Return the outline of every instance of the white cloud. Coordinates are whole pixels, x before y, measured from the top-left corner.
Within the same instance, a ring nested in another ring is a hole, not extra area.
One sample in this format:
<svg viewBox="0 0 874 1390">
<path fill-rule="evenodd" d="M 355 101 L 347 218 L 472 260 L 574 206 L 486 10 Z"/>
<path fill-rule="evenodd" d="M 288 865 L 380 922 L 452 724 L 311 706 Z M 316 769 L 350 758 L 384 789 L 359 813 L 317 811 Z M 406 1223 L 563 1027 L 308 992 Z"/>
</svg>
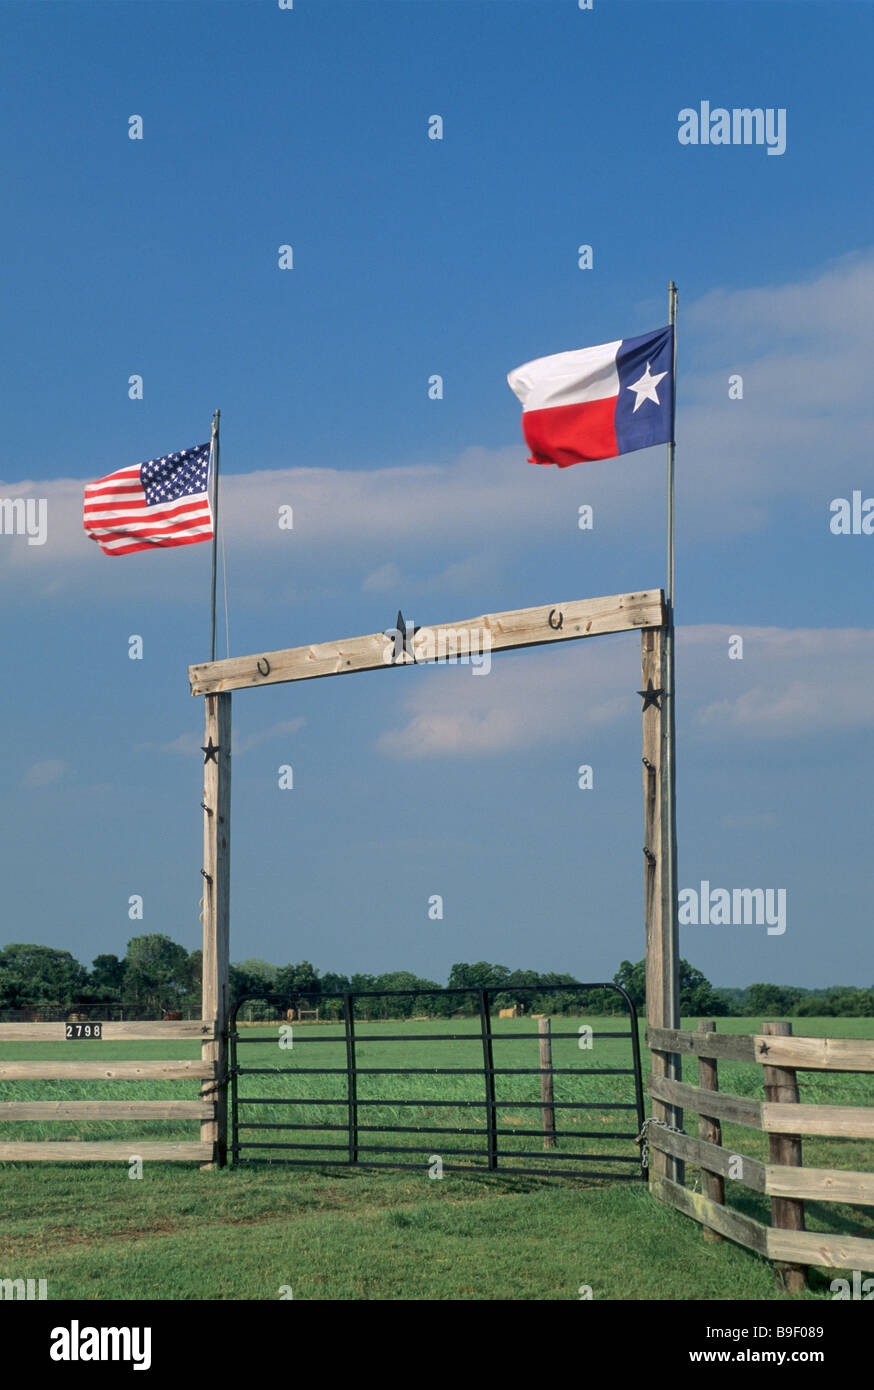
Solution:
<svg viewBox="0 0 874 1390">
<path fill-rule="evenodd" d="M 639 649 L 632 639 L 620 644 L 611 636 L 598 641 L 552 647 L 534 652 L 495 654 L 488 674 L 474 674 L 474 668 L 460 664 L 435 668 L 432 680 L 423 680 L 405 704 L 406 721 L 379 737 L 378 746 L 392 757 L 413 758 L 478 755 L 520 750 L 569 738 L 585 729 L 609 724 L 623 717 L 632 717 L 641 702 L 634 693 L 640 670 Z M 618 691 L 626 684 L 629 694 L 624 704 Z"/>
<path fill-rule="evenodd" d="M 518 431 L 516 410 L 509 398 L 505 434 L 515 442 L 504 447 L 464 449 L 450 462 L 374 469 L 290 468 L 277 458 L 275 468 L 224 476 L 223 499 L 231 592 L 241 602 L 295 598 L 303 574 L 316 567 L 323 584 L 348 575 L 368 592 L 389 592 L 403 580 L 406 594 L 473 586 L 572 527 L 583 482 L 587 499 L 634 524 L 663 503 L 662 452 L 656 449 L 567 471 L 531 467 Z M 740 291 L 715 290 L 681 309 L 678 450 L 678 526 L 687 550 L 713 537 L 760 529 L 788 501 L 799 502 L 826 523 L 829 500 L 861 485 L 870 449 L 867 391 L 874 309 L 874 252 L 847 257 L 804 281 Z M 8 537 L 0 549 L 4 579 L 27 583 L 35 595 L 90 592 L 126 599 L 200 594 L 208 547 L 110 558 L 85 536 L 82 525 L 83 478 L 0 483 L 0 495 L 48 498 L 48 543 L 31 548 L 22 537 Z M 728 400 L 728 377 L 739 372 L 744 378 L 744 400 Z M 278 529 L 278 508 L 294 505 L 294 531 Z"/>
<path fill-rule="evenodd" d="M 394 562 L 387 562 L 366 576 L 362 583 L 362 589 L 367 592 L 400 592 L 402 580 L 399 568 Z"/>
<path fill-rule="evenodd" d="M 51 785 L 59 781 L 69 770 L 67 762 L 57 759 L 48 759 L 32 765 L 27 771 L 23 779 L 23 784 L 28 787 L 39 788 Z"/>
<path fill-rule="evenodd" d="M 708 700 L 697 680 L 699 700 L 694 719 L 700 728 L 723 731 L 729 727 L 756 736 L 783 738 L 870 728 L 874 722 L 874 701 L 870 698 L 874 676 L 874 631 L 862 629 L 796 629 L 760 628 L 744 632 L 744 662 L 725 662 L 731 666 L 744 666 L 745 688 L 734 694 Z M 713 668 L 712 652 L 720 652 L 720 667 L 727 651 L 729 628 L 699 627 L 684 632 L 685 648 L 693 662 L 705 651 L 704 663 L 714 676 L 714 689 L 726 683 Z"/>
<path fill-rule="evenodd" d="M 474 756 L 522 750 L 583 736 L 588 730 L 638 718 L 639 647 L 629 635 L 494 656 L 490 673 L 482 676 L 463 666 L 435 669 L 432 680 L 423 680 L 403 706 L 403 722 L 381 736 L 378 747 L 388 755 L 403 758 Z M 744 660 L 728 660 L 729 638 L 737 627 L 706 625 L 677 629 L 678 735 L 723 739 L 728 728 L 754 739 L 837 733 L 874 727 L 874 630 L 744 628 Z"/>
<path fill-rule="evenodd" d="M 234 733 L 232 751 L 235 756 L 243 755 L 268 742 L 295 734 L 306 724 L 305 717 L 299 716 L 289 720 L 279 721 L 256 733 L 244 737 Z"/>
<path fill-rule="evenodd" d="M 306 721 L 301 715 L 289 720 L 279 721 L 251 735 L 242 736 L 235 730 L 232 735 L 232 752 L 234 756 L 245 755 L 266 742 L 296 733 L 303 727 Z M 138 751 L 152 751 L 189 756 L 203 753 L 199 735 L 192 733 L 183 733 L 173 740 L 165 743 L 146 743 L 137 745 Z"/>
</svg>

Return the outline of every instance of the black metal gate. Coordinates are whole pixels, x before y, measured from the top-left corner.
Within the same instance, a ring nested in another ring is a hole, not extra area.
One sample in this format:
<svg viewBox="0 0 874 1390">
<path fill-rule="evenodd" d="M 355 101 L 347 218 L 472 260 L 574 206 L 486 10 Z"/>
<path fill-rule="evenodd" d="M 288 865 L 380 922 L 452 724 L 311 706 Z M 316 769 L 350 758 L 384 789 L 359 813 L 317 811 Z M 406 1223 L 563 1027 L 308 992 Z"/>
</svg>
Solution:
<svg viewBox="0 0 874 1390">
<path fill-rule="evenodd" d="M 627 992 L 615 983 L 466 989 L 365 991 L 312 995 L 248 995 L 236 1002 L 230 1021 L 231 1161 L 320 1167 L 339 1164 L 392 1169 L 428 1167 L 433 1177 L 447 1170 L 552 1176 L 580 1175 L 630 1180 L 646 1177 L 634 1142 L 645 1121 L 637 1013 Z M 536 1016 L 500 1006 L 510 998 L 551 1002 L 549 1033 L 530 1025 Z M 586 1024 L 586 1014 L 602 1022 L 606 1000 L 618 1005 L 628 1027 L 621 1031 Z M 450 1043 L 453 1050 L 445 1060 L 470 1065 L 433 1066 L 434 1049 Z M 240 1053 L 251 1056 L 258 1065 L 243 1065 Z M 391 1030 L 401 1013 L 401 1032 Z M 316 1007 L 301 1008 L 306 998 Z"/>
</svg>

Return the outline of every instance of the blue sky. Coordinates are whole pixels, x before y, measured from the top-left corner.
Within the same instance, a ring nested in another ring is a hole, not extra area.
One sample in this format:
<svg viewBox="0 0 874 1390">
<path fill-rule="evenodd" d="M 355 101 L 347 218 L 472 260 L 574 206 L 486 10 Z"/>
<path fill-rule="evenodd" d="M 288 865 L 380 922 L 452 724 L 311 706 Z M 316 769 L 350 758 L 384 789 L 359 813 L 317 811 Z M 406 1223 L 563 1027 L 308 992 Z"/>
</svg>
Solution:
<svg viewBox="0 0 874 1390">
<path fill-rule="evenodd" d="M 718 984 L 871 982 L 871 805 L 874 650 L 870 596 L 873 537 L 829 533 L 831 499 L 874 494 L 868 382 L 874 285 L 872 198 L 860 175 L 870 127 L 868 70 L 874 10 L 863 4 L 608 3 L 416 0 L 272 3 L 0 3 L 4 203 L 0 247 L 5 336 L 0 496 L 48 499 L 47 544 L 0 534 L 6 752 L 0 777 L 4 904 L 0 941 L 39 940 L 89 959 L 149 930 L 198 946 L 202 704 L 188 695 L 187 664 L 207 657 L 209 546 L 109 559 L 81 531 L 84 482 L 207 438 L 213 408 L 221 406 L 232 654 L 382 630 L 402 610 L 420 624 L 664 583 L 664 449 L 560 471 L 529 466 L 506 371 L 533 357 L 653 330 L 665 323 L 668 279 L 680 286 L 677 458 L 678 796 L 680 886 L 786 888 L 789 926 L 779 937 L 753 927 L 684 927 L 680 951 Z M 483 958 L 601 979 L 643 953 L 638 639 L 634 635 L 498 657 L 483 679 L 462 666 L 289 686 L 235 695 L 232 953 L 350 971 L 407 968 L 441 979 L 454 960 Z M 680 146 L 677 113 L 700 104 L 785 108 L 788 148 Z M 444 895 L 444 920 L 428 920 L 428 895 Z M 277 789 L 279 765 L 294 766 L 294 791 Z M 144 896 L 143 922 L 128 920 L 129 895 Z M 580 504 L 594 506 L 594 530 L 577 529 Z M 744 660 L 727 659 L 730 635 L 744 636 Z M 278 530 L 281 504 L 294 506 L 294 531 Z M 294 246 L 294 270 L 278 269 L 280 245 Z M 593 766 L 594 788 L 578 790 L 579 764 Z M 143 660 L 128 660 L 129 635 L 143 636 Z M 131 374 L 143 376 L 143 400 L 127 398 Z M 427 138 L 432 114 L 444 117 L 443 140 Z M 143 117 L 143 140 L 128 139 L 130 115 Z M 577 268 L 582 243 L 593 246 L 593 269 Z M 444 377 L 443 400 L 428 399 L 433 373 Z M 743 376 L 743 400 L 728 399 L 731 375 Z"/>
</svg>

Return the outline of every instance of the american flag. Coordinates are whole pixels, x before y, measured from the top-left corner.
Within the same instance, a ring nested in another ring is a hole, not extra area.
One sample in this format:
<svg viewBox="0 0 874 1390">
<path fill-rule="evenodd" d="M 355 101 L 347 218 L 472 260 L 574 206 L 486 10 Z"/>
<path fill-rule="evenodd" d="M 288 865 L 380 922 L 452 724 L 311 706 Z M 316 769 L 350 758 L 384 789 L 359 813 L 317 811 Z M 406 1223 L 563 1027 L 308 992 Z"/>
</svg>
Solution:
<svg viewBox="0 0 874 1390">
<path fill-rule="evenodd" d="M 153 548 L 186 545 L 213 538 L 213 524 L 208 492 L 210 461 L 210 444 L 206 443 L 144 463 L 119 470 L 86 486 L 84 501 L 84 530 L 109 555 L 120 555 Z"/>
</svg>

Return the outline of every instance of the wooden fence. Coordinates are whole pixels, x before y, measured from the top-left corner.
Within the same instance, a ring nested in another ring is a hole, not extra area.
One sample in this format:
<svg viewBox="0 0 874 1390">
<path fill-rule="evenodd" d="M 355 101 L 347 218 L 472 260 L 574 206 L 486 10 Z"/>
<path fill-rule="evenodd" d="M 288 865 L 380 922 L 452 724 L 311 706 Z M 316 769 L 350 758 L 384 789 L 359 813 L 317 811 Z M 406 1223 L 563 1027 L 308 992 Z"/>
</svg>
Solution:
<svg viewBox="0 0 874 1390">
<path fill-rule="evenodd" d="M 137 1154 L 145 1160 L 199 1161 L 206 1164 L 214 1162 L 216 1142 L 215 1062 L 211 1056 L 215 1037 L 215 1025 L 201 1020 L 148 1022 L 86 1020 L 82 1027 L 100 1025 L 100 1039 L 89 1036 L 75 1040 L 70 1059 L 0 1060 L 0 1082 L 25 1082 L 47 1080 L 135 1081 L 192 1079 L 201 1081 L 201 1098 L 196 1100 L 0 1100 L 0 1161 L 125 1161 Z M 112 1121 L 200 1121 L 200 1141 L 85 1140 L 2 1142 L 3 1122 Z M 202 1060 L 101 1060 L 95 1054 L 103 1041 L 151 1041 L 168 1039 L 201 1041 Z M 0 1042 L 59 1042 L 67 1040 L 67 1022 L 25 1023 L 0 1023 Z"/>
<path fill-rule="evenodd" d="M 676 1132 L 658 1122 L 648 1125 L 648 1141 L 651 1147 L 650 1186 L 654 1195 L 703 1224 L 716 1240 L 724 1236 L 785 1265 L 778 1274 L 785 1287 L 796 1292 L 806 1284 L 807 1265 L 874 1271 L 874 1239 L 805 1231 L 804 1199 L 874 1205 L 874 1173 L 802 1166 L 802 1135 L 874 1139 L 874 1107 L 799 1103 L 796 1070 L 853 1073 L 874 1073 L 874 1040 L 792 1037 L 791 1023 L 764 1023 L 760 1035 L 717 1034 L 715 1021 L 700 1023 L 698 1031 L 647 1027 L 646 1043 L 655 1054 L 692 1055 L 698 1057 L 698 1086 L 674 1080 L 654 1072 L 647 1081 L 655 1115 L 666 1114 L 664 1106 L 694 1111 L 699 1115 L 698 1137 Z M 760 1064 L 763 1068 L 764 1101 L 718 1091 L 718 1063 L 727 1060 Z M 725 1121 L 768 1133 L 770 1163 L 742 1155 L 722 1144 L 721 1125 Z M 771 1198 L 770 1226 L 725 1205 L 726 1177 Z M 702 1192 L 695 1192 L 668 1177 L 668 1159 L 691 1162 L 702 1169 Z"/>
</svg>

